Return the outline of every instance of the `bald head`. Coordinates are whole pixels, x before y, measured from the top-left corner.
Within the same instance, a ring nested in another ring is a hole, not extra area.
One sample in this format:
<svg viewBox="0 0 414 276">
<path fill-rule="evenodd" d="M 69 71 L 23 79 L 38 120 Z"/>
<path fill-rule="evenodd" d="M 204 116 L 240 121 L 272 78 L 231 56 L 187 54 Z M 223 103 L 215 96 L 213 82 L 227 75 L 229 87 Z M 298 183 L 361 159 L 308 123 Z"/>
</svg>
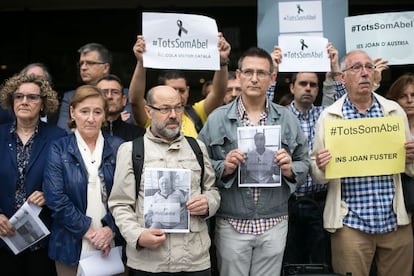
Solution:
<svg viewBox="0 0 414 276">
<path fill-rule="evenodd" d="M 172 98 L 177 96 L 180 97 L 179 92 L 177 91 L 173 88 L 169 86 L 165 85 L 159 85 L 150 89 L 147 93 L 146 99 L 147 103 L 148 104 L 152 105 L 160 98 L 168 97 Z"/>
<path fill-rule="evenodd" d="M 151 120 L 151 127 L 150 129 L 153 134 L 166 140 L 171 141 L 178 137 L 181 128 L 182 116 L 184 109 L 179 92 L 169 86 L 161 85 L 152 88 L 148 91 L 146 101 L 147 99 L 147 104 L 145 108 L 147 115 Z"/>
</svg>

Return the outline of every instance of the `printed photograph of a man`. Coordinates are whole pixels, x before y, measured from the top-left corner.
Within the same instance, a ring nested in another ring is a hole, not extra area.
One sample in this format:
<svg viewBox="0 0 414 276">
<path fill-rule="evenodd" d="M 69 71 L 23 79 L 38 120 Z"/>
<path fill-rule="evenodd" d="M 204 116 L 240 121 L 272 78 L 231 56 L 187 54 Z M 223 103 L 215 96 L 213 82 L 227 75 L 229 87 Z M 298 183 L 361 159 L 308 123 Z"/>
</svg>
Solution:
<svg viewBox="0 0 414 276">
<path fill-rule="evenodd" d="M 188 232 L 189 228 L 189 214 L 186 206 L 189 196 L 189 186 L 185 184 L 185 179 L 189 179 L 184 171 L 169 171 L 162 170 L 155 173 L 145 179 L 151 179 L 149 184 L 145 183 L 144 215 L 145 225 L 147 228 L 162 229 L 168 232 Z"/>
<path fill-rule="evenodd" d="M 239 144 L 249 144 L 248 148 L 245 153 L 246 155 L 246 161 L 239 168 L 239 186 L 242 187 L 273 187 L 280 186 L 281 174 L 280 168 L 274 161 L 274 157 L 275 153 L 278 149 L 279 142 L 277 142 L 280 135 L 272 136 L 269 133 L 281 133 L 276 130 L 272 131 L 268 129 L 267 130 L 258 128 L 252 133 L 250 139 L 245 138 L 243 139 L 239 139 Z M 266 133 L 274 139 L 273 143 L 266 144 L 267 138 Z M 244 135 L 240 135 L 241 138 Z M 251 145 L 252 141 L 254 145 Z"/>
</svg>

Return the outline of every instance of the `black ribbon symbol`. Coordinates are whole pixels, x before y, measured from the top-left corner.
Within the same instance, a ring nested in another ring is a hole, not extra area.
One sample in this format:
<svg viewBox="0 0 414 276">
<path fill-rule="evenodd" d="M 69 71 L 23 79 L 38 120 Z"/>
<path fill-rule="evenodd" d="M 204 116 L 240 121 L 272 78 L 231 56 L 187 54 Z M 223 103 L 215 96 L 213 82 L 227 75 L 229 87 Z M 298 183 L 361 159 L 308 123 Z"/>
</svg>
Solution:
<svg viewBox="0 0 414 276">
<path fill-rule="evenodd" d="M 304 49 L 304 48 L 308 48 L 309 47 L 305 44 L 304 39 L 300 39 L 301 47 L 302 52 Z"/>
<path fill-rule="evenodd" d="M 186 35 L 188 31 L 182 26 L 183 24 L 181 20 L 177 20 L 177 25 L 179 28 L 178 32 L 178 36 L 182 37 L 181 36 L 181 35 L 183 31 Z"/>
<path fill-rule="evenodd" d="M 297 12 L 299 14 L 301 14 L 299 13 L 304 12 L 300 5 L 298 3 L 297 8 L 298 9 Z"/>
</svg>

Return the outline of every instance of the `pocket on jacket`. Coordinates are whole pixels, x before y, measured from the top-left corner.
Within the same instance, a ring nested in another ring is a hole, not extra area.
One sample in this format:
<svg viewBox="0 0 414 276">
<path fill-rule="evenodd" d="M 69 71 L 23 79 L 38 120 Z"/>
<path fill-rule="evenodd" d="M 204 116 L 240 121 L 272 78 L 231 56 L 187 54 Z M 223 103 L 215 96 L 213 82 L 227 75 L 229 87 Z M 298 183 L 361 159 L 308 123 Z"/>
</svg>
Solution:
<svg viewBox="0 0 414 276">
<path fill-rule="evenodd" d="M 231 137 L 224 136 L 212 141 L 209 146 L 211 149 L 212 154 L 212 158 L 216 160 L 224 160 L 228 152 L 237 147 L 234 140 L 233 141 Z"/>
</svg>

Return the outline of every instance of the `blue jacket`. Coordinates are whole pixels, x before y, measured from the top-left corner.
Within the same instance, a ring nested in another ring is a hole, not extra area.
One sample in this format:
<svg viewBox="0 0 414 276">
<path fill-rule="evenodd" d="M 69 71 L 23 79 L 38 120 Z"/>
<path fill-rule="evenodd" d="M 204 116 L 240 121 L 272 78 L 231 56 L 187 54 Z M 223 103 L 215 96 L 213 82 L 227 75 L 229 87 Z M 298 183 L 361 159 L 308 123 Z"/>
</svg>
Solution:
<svg viewBox="0 0 414 276">
<path fill-rule="evenodd" d="M 237 127 L 243 126 L 236 112 L 239 97 L 230 104 L 217 108 L 214 112 L 210 114 L 203 128 L 199 134 L 198 138 L 205 143 L 211 160 L 216 173 L 216 185 L 219 189 L 221 197 L 221 202 L 220 207 L 216 215 L 225 218 L 248 219 L 271 218 L 287 215 L 288 199 L 298 183 L 303 183 L 308 172 L 310 164 L 307 141 L 295 116 L 286 108 L 273 103 L 269 103 L 269 111 L 266 125 L 281 125 L 281 141 L 282 145 L 291 156 L 293 162 L 292 169 L 296 180 L 292 182 L 282 176 L 282 187 L 270 188 L 261 188 L 261 193 L 256 205 L 251 193 L 251 189 L 238 187 L 237 169 L 234 174 L 223 179 L 222 176 L 224 169 L 224 161 L 228 152 L 234 149 L 238 148 L 237 137 Z"/>
<path fill-rule="evenodd" d="M 51 230 L 49 249 L 49 257 L 70 266 L 77 265 L 79 261 L 81 252 L 82 238 L 89 228 L 91 223 L 91 218 L 86 216 L 87 202 L 87 193 L 88 173 L 77 145 L 75 134 L 74 133 L 54 142 L 51 147 L 45 171 L 45 175 L 43 185 L 45 196 L 49 207 L 52 211 L 52 216 L 53 220 Z M 103 177 L 106 187 L 108 198 L 112 188 L 117 150 L 123 140 L 117 137 L 108 137 L 104 136 L 104 145 L 100 170 L 99 174 Z M 104 226 L 109 226 L 115 233 L 119 233 L 114 223 L 113 218 L 108 209 L 107 214 L 103 217 L 101 221 Z"/>
<path fill-rule="evenodd" d="M 10 219 L 14 213 L 16 187 L 18 176 L 16 144 L 16 139 L 13 133 L 10 133 L 11 123 L 0 125 L 0 154 L 2 163 L 0 166 L 0 212 Z M 25 186 L 27 197 L 37 190 L 42 192 L 43 173 L 49 148 L 52 141 L 66 135 L 65 131 L 55 126 L 49 125 L 39 121 L 38 132 L 34 138 L 31 155 L 25 171 Z M 50 213 L 46 205 L 40 215 L 46 225 L 50 224 Z M 0 247 L 5 246 L 4 242 L 0 240 Z"/>
</svg>

